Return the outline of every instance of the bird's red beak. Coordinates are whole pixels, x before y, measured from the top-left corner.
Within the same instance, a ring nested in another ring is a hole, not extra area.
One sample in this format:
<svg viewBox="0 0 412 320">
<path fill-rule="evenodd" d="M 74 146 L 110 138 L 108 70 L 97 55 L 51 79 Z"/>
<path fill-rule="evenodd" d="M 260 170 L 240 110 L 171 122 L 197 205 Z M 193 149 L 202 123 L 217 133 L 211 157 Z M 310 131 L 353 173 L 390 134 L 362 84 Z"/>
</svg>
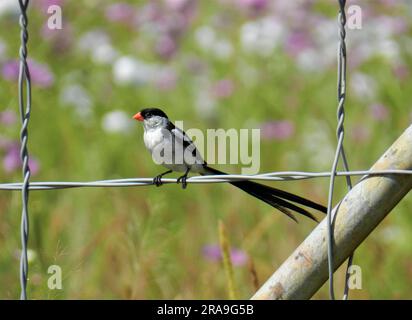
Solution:
<svg viewBox="0 0 412 320">
<path fill-rule="evenodd" d="M 134 119 L 138 121 L 143 121 L 144 119 L 140 112 L 139 112 L 133 116 L 133 120 Z"/>
</svg>

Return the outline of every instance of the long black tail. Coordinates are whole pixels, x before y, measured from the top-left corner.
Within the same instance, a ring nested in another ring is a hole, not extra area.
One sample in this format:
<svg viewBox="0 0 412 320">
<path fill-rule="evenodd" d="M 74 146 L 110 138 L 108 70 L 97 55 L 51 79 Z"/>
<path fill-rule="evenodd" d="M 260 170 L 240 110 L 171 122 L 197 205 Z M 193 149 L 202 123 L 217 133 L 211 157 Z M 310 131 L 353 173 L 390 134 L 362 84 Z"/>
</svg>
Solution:
<svg viewBox="0 0 412 320">
<path fill-rule="evenodd" d="M 287 192 L 251 181 L 234 181 L 229 183 L 251 195 L 261 200 L 282 212 L 297 222 L 297 220 L 291 211 L 293 211 L 303 215 L 315 221 L 318 219 L 306 210 L 290 202 L 293 202 L 319 211 L 325 213 L 327 212 L 327 208 L 321 205 L 304 198 L 298 196 L 291 193 Z M 224 175 L 227 173 L 205 166 L 205 171 L 203 175 Z"/>
</svg>

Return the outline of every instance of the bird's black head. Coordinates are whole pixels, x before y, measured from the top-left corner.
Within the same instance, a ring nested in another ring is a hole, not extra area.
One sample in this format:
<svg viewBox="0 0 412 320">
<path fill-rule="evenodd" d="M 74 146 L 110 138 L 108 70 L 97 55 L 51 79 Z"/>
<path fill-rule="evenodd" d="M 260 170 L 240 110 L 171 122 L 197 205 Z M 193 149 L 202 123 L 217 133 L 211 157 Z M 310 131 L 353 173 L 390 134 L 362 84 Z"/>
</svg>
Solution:
<svg viewBox="0 0 412 320">
<path fill-rule="evenodd" d="M 157 108 L 146 108 L 136 114 L 133 118 L 139 121 L 143 121 L 149 119 L 154 116 L 159 116 L 168 119 L 167 115 L 161 110 Z"/>
</svg>

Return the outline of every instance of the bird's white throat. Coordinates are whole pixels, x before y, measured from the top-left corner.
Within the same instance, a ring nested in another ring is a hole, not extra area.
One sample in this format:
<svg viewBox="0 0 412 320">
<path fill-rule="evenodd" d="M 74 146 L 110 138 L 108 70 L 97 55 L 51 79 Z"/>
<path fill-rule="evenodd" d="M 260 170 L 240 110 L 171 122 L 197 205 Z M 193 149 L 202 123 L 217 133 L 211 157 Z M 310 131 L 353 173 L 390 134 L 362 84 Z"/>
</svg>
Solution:
<svg viewBox="0 0 412 320">
<path fill-rule="evenodd" d="M 163 131 L 161 126 L 157 126 L 159 127 L 145 129 L 144 134 L 144 142 L 147 149 L 151 152 L 152 152 L 154 148 L 158 146 L 160 144 L 164 143 L 164 138 Z"/>
</svg>

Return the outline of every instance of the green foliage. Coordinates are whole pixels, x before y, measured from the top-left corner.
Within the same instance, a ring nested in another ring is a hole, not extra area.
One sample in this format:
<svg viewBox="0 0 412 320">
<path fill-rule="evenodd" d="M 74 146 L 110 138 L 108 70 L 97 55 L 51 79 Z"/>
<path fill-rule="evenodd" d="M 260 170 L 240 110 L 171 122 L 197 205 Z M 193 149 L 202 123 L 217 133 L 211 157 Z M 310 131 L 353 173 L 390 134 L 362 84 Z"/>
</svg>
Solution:
<svg viewBox="0 0 412 320">
<path fill-rule="evenodd" d="M 104 16 L 105 6 L 113 1 L 67 1 L 63 9 L 65 28 L 71 27 L 71 45 L 65 50 L 56 49 L 56 42 L 44 38 L 41 31 L 48 16 L 34 6 L 29 13 L 30 24 L 29 57 L 49 67 L 54 76 L 53 85 L 44 88 L 33 85 L 33 112 L 30 120 L 29 151 L 41 166 L 31 181 L 81 181 L 133 177 L 153 177 L 164 169 L 154 165 L 143 144 L 143 129 L 136 122 L 125 132 L 108 132 L 101 123 L 108 113 L 118 109 L 129 117 L 144 107 L 157 106 L 165 109 L 172 119 L 184 119 L 186 128 L 258 128 L 268 121 L 287 121 L 293 124 L 293 134 L 285 139 L 261 139 L 261 172 L 294 170 L 329 171 L 335 143 L 336 109 L 336 70 L 333 62 L 317 72 L 306 72 L 299 68 L 296 59 L 278 46 L 271 55 L 264 57 L 243 52 L 239 34 L 242 24 L 259 18 L 211 1 L 199 1 L 196 14 L 177 41 L 179 48 L 173 57 L 162 58 L 152 52 L 157 38 L 145 29 L 108 21 Z M 226 236 L 233 246 L 245 251 L 253 261 L 261 285 L 314 227 L 314 222 L 302 219 L 296 224 L 271 208 L 225 184 L 189 184 L 185 191 L 176 185 L 125 188 L 36 191 L 30 192 L 30 234 L 29 247 L 35 255 L 29 265 L 28 297 L 35 299 L 118 298 L 133 299 L 184 299 L 227 298 L 227 280 L 222 263 L 208 260 L 201 251 L 205 245 L 218 243 L 217 224 L 220 219 L 226 227 Z M 345 145 L 351 169 L 367 169 L 411 122 L 410 90 L 412 82 L 409 72 L 412 61 L 404 46 L 404 38 L 412 36 L 409 28 L 393 40 L 399 43 L 406 75 L 398 78 L 394 73 L 395 63 L 379 55 L 349 70 Z M 363 268 L 363 290 L 350 292 L 352 298 L 408 298 L 412 297 L 411 200 L 409 195 L 365 242 L 356 253 L 354 262 Z M 78 41 L 87 32 L 97 28 L 106 33 L 120 56 L 130 56 L 175 72 L 177 79 L 174 88 L 164 90 L 151 83 L 121 85 L 114 80 L 112 63 L 96 63 L 90 55 L 78 49 Z M 19 296 L 20 192 L 0 191 L 0 298 L 13 299 Z M 200 48 L 196 38 L 196 30 L 208 24 L 232 46 L 233 54 L 226 61 Z M 270 184 L 326 204 L 328 180 L 322 179 Z M 0 66 L 18 56 L 19 32 L 17 18 L 6 15 L 0 19 L 1 39 L 8 47 L 0 59 Z M 82 86 L 91 99 L 91 112 L 84 116 L 62 102 L 61 92 L 70 85 Z M 211 115 L 198 106 L 199 94 L 209 93 L 214 83 L 227 78 L 233 83 L 233 93 L 221 98 L 213 98 L 214 109 Z M 246 299 L 254 293 L 255 285 L 247 265 L 233 267 L 237 297 Z M 17 109 L 17 82 L 0 78 L 0 111 Z M 371 99 L 357 95 L 350 85 L 354 74 L 362 72 L 372 78 L 377 92 Z M 63 273 L 63 290 L 49 290 L 47 268 L 53 264 L 60 265 Z M 1 125 L 0 137 L 18 141 L 19 127 L 17 123 L 11 126 Z M 21 181 L 19 169 L 9 172 L 0 167 L 0 182 Z M 314 11 L 334 19 L 337 8 L 324 2 Z M 337 178 L 335 200 L 346 192 L 345 179 Z M 383 118 L 373 114 L 373 104 L 383 105 L 387 113 Z M 344 269 L 335 276 L 338 293 L 343 291 Z M 187 66 L 194 59 L 204 66 L 195 72 Z M 323 287 L 314 298 L 327 298 L 327 288 Z M 236 173 L 241 169 L 232 165 L 220 168 Z M 284 27 L 291 31 L 297 22 L 291 19 Z M 147 2 L 139 1 L 136 5 L 139 11 Z M 6 151 L 0 149 L 0 161 L 6 156 Z"/>
</svg>

